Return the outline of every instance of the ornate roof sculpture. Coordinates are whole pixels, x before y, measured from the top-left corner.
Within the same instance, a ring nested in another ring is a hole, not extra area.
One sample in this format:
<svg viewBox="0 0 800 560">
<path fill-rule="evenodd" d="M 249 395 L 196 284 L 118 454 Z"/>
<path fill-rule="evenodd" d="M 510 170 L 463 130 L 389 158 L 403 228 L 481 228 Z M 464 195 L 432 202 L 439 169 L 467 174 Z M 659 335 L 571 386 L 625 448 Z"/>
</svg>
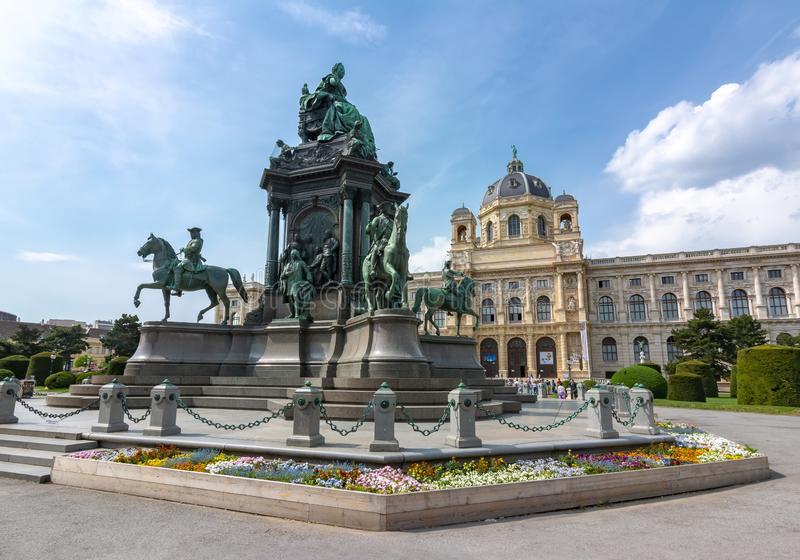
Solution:
<svg viewBox="0 0 800 560">
<path fill-rule="evenodd" d="M 484 206 L 500 198 L 514 197 L 524 195 L 531 195 L 551 199 L 551 191 L 544 182 L 536 176 L 524 173 L 524 164 L 517 156 L 517 148 L 512 145 L 512 158 L 507 167 L 507 175 L 488 186 L 480 206 Z"/>
</svg>

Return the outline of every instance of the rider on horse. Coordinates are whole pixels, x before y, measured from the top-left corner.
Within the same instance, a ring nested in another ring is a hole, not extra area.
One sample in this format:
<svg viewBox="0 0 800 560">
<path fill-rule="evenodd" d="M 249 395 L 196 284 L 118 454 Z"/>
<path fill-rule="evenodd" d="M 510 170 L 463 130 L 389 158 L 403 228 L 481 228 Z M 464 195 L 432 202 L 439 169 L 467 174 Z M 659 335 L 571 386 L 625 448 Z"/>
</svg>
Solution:
<svg viewBox="0 0 800 560">
<path fill-rule="evenodd" d="M 464 277 L 464 273 L 452 269 L 452 261 L 449 259 L 445 261 L 442 272 L 443 290 L 446 298 L 450 296 L 454 308 L 458 309 L 461 304 L 458 297 L 458 284 L 456 281 L 456 277 Z"/>
<path fill-rule="evenodd" d="M 370 248 L 366 258 L 370 264 L 371 275 L 373 280 L 374 278 L 384 249 L 391 235 L 394 223 L 393 219 L 389 216 L 384 202 L 384 204 L 378 206 L 378 214 L 366 225 L 366 232 L 370 239 Z"/>
<path fill-rule="evenodd" d="M 202 257 L 201 252 L 203 245 L 203 241 L 200 235 L 201 229 L 196 227 L 188 228 L 191 238 L 188 244 L 181 251 L 184 255 L 183 260 L 175 265 L 174 272 L 174 279 L 171 287 L 174 291 L 172 295 L 182 296 L 181 284 L 183 271 L 185 270 L 191 273 L 198 273 L 206 270 L 205 259 Z"/>
</svg>

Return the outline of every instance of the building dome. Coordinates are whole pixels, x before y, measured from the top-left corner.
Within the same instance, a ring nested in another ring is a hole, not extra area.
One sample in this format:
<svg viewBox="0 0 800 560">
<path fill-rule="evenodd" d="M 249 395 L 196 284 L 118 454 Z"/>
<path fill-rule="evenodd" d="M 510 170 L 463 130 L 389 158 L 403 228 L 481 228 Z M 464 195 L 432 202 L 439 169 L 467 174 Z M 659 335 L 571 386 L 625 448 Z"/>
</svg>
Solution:
<svg viewBox="0 0 800 560">
<path fill-rule="evenodd" d="M 551 198 L 550 190 L 544 182 L 536 176 L 524 173 L 524 165 L 522 161 L 517 158 L 515 147 L 514 150 L 512 160 L 508 163 L 507 168 L 508 173 L 502 178 L 488 186 L 482 201 L 482 207 L 500 198 L 506 198 L 524 195 L 531 195 L 549 199 Z"/>
<path fill-rule="evenodd" d="M 555 202 L 558 203 L 571 203 L 576 201 L 576 199 L 571 195 L 564 192 L 563 194 L 559 195 L 555 198 Z"/>
<path fill-rule="evenodd" d="M 467 216 L 472 215 L 471 211 L 462 204 L 462 207 L 460 207 L 454 210 L 451 215 L 452 217 L 463 216 Z"/>
</svg>

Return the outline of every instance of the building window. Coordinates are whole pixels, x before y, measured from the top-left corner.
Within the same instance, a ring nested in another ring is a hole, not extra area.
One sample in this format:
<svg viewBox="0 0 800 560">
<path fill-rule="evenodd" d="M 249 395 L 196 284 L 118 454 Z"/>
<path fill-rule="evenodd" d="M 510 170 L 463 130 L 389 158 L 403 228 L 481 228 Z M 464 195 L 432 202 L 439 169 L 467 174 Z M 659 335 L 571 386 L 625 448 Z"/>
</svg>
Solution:
<svg viewBox="0 0 800 560">
<path fill-rule="evenodd" d="M 517 215 L 513 214 L 508 218 L 508 225 L 507 225 L 509 237 L 517 237 L 521 235 L 521 226 L 520 219 Z"/>
<path fill-rule="evenodd" d="M 662 319 L 669 321 L 679 320 L 678 302 L 677 297 L 671 293 L 666 293 L 661 297 Z"/>
<path fill-rule="evenodd" d="M 482 324 L 494 324 L 496 320 L 496 312 L 494 303 L 492 299 L 483 299 L 481 306 L 481 320 Z"/>
<path fill-rule="evenodd" d="M 640 363 L 642 356 L 642 352 L 644 355 L 644 361 L 650 361 L 649 343 L 646 337 L 639 336 L 634 339 L 633 344 L 634 359 L 635 363 Z"/>
<path fill-rule="evenodd" d="M 559 219 L 561 231 L 572 231 L 572 217 L 568 214 L 563 214 Z"/>
<path fill-rule="evenodd" d="M 535 285 L 537 289 L 545 289 L 549 287 L 549 280 L 547 279 L 537 279 Z"/>
<path fill-rule="evenodd" d="M 547 229 L 545 219 L 541 214 L 537 219 L 537 232 L 540 237 L 546 237 L 547 233 Z"/>
<path fill-rule="evenodd" d="M 551 306 L 549 298 L 546 296 L 541 296 L 536 300 L 536 304 L 537 322 L 546 322 L 551 320 Z"/>
<path fill-rule="evenodd" d="M 599 299 L 598 304 L 598 308 L 599 320 L 602 322 L 611 322 L 615 321 L 615 314 L 614 303 L 611 297 L 604 296 Z"/>
<path fill-rule="evenodd" d="M 493 293 L 494 289 L 494 284 L 490 282 L 491 283 L 482 283 L 481 288 L 482 292 L 487 293 Z"/>
<path fill-rule="evenodd" d="M 668 337 L 666 342 L 667 356 L 667 361 L 672 362 L 676 361 L 679 353 L 675 345 L 674 336 Z"/>
<path fill-rule="evenodd" d="M 733 291 L 731 298 L 731 313 L 732 317 L 736 317 L 749 314 L 749 304 L 747 294 L 744 290 L 737 289 Z"/>
<path fill-rule="evenodd" d="M 696 294 L 694 307 L 695 311 L 702 309 L 713 309 L 712 298 L 709 292 L 705 291 L 701 291 Z"/>
<path fill-rule="evenodd" d="M 601 289 L 607 289 L 611 287 L 610 280 L 606 279 L 607 280 L 598 280 L 598 288 Z"/>
<path fill-rule="evenodd" d="M 512 290 L 519 290 L 519 281 L 509 281 L 507 285 L 507 289 L 511 291 Z"/>
<path fill-rule="evenodd" d="M 779 317 L 788 315 L 788 309 L 786 295 L 783 289 L 775 287 L 770 289 L 768 296 L 768 308 L 770 317 Z"/>
<path fill-rule="evenodd" d="M 467 240 L 467 231 L 466 227 L 462 225 L 458 227 L 457 232 L 457 238 L 459 242 L 466 242 Z"/>
<path fill-rule="evenodd" d="M 641 278 L 630 278 L 629 281 L 629 286 L 632 287 L 638 287 L 642 285 Z"/>
<path fill-rule="evenodd" d="M 486 238 L 487 242 L 492 242 L 493 240 L 493 222 L 489 221 L 486 226 Z"/>
<path fill-rule="evenodd" d="M 233 308 L 238 308 L 239 306 L 239 300 L 237 299 L 232 299 L 230 302 L 230 307 Z"/>
<path fill-rule="evenodd" d="M 644 298 L 640 295 L 636 294 L 629 298 L 629 315 L 631 321 L 646 321 L 646 307 Z"/>
<path fill-rule="evenodd" d="M 522 304 L 520 299 L 516 297 L 512 297 L 508 303 L 508 319 L 510 323 L 522 322 L 523 316 L 523 311 Z"/>
<path fill-rule="evenodd" d="M 744 272 L 742 271 L 734 271 L 730 273 L 730 276 L 731 280 L 735 281 L 739 281 L 744 280 Z"/>
<path fill-rule="evenodd" d="M 433 317 L 434 323 L 440 328 L 445 327 L 446 321 L 446 315 L 445 311 L 441 310 L 436 310 Z"/>
<path fill-rule="evenodd" d="M 698 274 L 695 274 L 695 282 L 698 283 L 705 283 L 709 282 L 709 274 L 707 273 L 702 273 Z"/>
<path fill-rule="evenodd" d="M 662 276 L 661 280 L 661 284 L 664 285 L 674 285 L 674 276 L 669 275 L 671 276 Z"/>
<path fill-rule="evenodd" d="M 607 337 L 602 340 L 602 360 L 605 362 L 616 362 L 618 359 L 617 344 L 615 339 L 611 337 Z"/>
<path fill-rule="evenodd" d="M 771 279 L 778 279 L 782 278 L 782 270 L 778 269 L 772 269 L 767 271 L 768 273 L 768 278 Z"/>
</svg>

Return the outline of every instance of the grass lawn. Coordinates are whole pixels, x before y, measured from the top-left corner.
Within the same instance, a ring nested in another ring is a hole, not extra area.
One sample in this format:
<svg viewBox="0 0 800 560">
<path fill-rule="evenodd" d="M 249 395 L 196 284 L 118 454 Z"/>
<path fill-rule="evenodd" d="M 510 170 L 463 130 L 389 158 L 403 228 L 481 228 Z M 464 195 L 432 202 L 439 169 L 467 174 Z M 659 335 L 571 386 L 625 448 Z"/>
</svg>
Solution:
<svg viewBox="0 0 800 560">
<path fill-rule="evenodd" d="M 69 388 L 65 388 L 49 389 L 45 386 L 36 386 L 35 389 L 36 392 L 57 393 L 64 393 L 69 392 Z"/>
<path fill-rule="evenodd" d="M 736 399 L 726 396 L 708 397 L 705 403 L 698 402 L 676 401 L 665 399 L 654 399 L 654 405 L 662 407 L 691 408 L 695 409 L 712 410 L 756 413 L 780 415 L 789 415 L 800 416 L 800 407 L 779 406 L 765 405 L 748 405 L 738 404 Z"/>
</svg>

